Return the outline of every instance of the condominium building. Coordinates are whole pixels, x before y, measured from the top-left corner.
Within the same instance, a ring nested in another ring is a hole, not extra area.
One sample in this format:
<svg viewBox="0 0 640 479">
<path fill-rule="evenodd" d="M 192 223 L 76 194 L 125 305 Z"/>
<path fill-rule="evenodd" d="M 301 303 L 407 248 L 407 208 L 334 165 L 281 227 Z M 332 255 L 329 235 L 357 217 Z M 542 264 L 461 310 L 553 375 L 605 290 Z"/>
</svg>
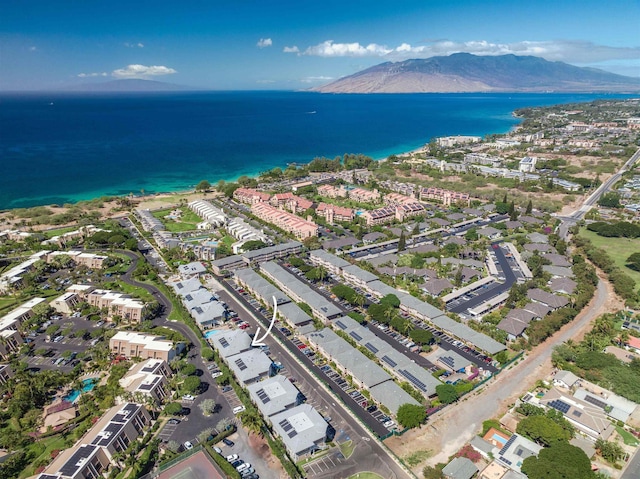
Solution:
<svg viewBox="0 0 640 479">
<path fill-rule="evenodd" d="M 272 206 L 290 211 L 290 212 L 299 214 L 304 212 L 313 206 L 313 202 L 304 198 L 297 196 L 290 192 L 275 194 L 270 198 L 269 202 Z"/>
<path fill-rule="evenodd" d="M 70 315 L 80 302 L 80 298 L 78 294 L 73 292 L 67 292 L 50 302 L 50 306 L 56 311 L 62 314 Z"/>
<path fill-rule="evenodd" d="M 139 394 L 153 398 L 156 402 L 161 403 L 168 397 L 171 391 L 168 381 L 171 375 L 171 370 L 166 361 L 159 359 L 149 359 L 146 361 L 134 364 L 127 373 L 120 381 L 120 385 L 124 388 L 125 391 L 134 395 Z"/>
<path fill-rule="evenodd" d="M 355 217 L 355 211 L 350 208 L 342 207 L 325 203 L 320 203 L 316 209 L 316 214 L 324 218 L 330 224 L 334 224 L 335 221 L 342 222 L 351 222 Z"/>
<path fill-rule="evenodd" d="M 87 296 L 87 302 L 91 305 L 101 309 L 106 309 L 107 313 L 107 319 L 112 321 L 115 316 L 119 316 L 126 321 L 135 322 L 141 322 L 146 311 L 146 305 L 142 301 L 132 298 L 128 295 L 108 290 L 97 289 L 90 292 Z"/>
<path fill-rule="evenodd" d="M 355 201 L 365 203 L 378 203 L 380 200 L 380 193 L 376 190 L 371 191 L 361 188 L 355 188 L 348 191 L 349 198 Z"/>
<path fill-rule="evenodd" d="M 51 263 L 57 256 L 67 256 L 73 260 L 77 265 L 81 265 L 91 269 L 102 269 L 104 261 L 109 257 L 90 253 L 84 253 L 79 251 L 75 251 L 56 251 L 48 253 L 46 257 L 46 262 Z"/>
<path fill-rule="evenodd" d="M 126 450 L 130 444 L 141 436 L 144 430 L 151 422 L 150 415 L 143 405 L 131 403 L 115 406 L 105 413 L 100 419 L 83 437 L 75 446 L 64 451 L 46 468 L 45 472 L 35 477 L 39 479 L 92 479 L 102 477 L 104 473 L 114 461 L 114 456 Z"/>
<path fill-rule="evenodd" d="M 264 221 L 273 224 L 287 232 L 292 233 L 296 238 L 303 239 L 318 235 L 318 225 L 314 222 L 305 220 L 291 213 L 284 211 L 265 203 L 257 203 L 252 206 L 252 213 Z"/>
<path fill-rule="evenodd" d="M 111 353 L 129 358 L 138 357 L 144 359 L 160 359 L 169 362 L 185 348 L 184 343 L 175 343 L 158 336 L 129 331 L 120 331 L 110 339 L 109 346 Z"/>
<path fill-rule="evenodd" d="M 227 222 L 228 218 L 226 214 L 206 200 L 195 200 L 188 204 L 189 208 L 207 223 L 212 226 L 218 227 L 223 225 Z"/>
<path fill-rule="evenodd" d="M 402 205 L 416 203 L 415 197 L 414 198 L 397 193 L 389 193 L 384 196 L 383 200 L 384 204 L 394 206 L 398 205 Z"/>
<path fill-rule="evenodd" d="M 20 348 L 24 341 L 20 333 L 16 330 L 7 329 L 0 331 L 0 359 L 6 360 L 13 354 L 18 352 Z"/>
<path fill-rule="evenodd" d="M 348 195 L 348 190 L 342 185 L 338 187 L 328 184 L 318 186 L 317 190 L 319 195 L 324 197 L 333 198 L 346 198 Z"/>
<path fill-rule="evenodd" d="M 271 196 L 267 193 L 258 191 L 254 189 L 248 188 L 237 188 L 233 194 L 233 198 L 237 201 L 251 205 L 262 202 L 268 202 Z"/>
<path fill-rule="evenodd" d="M 14 376 L 13 370 L 9 364 L 0 364 L 0 384 L 5 384 L 10 378 Z"/>
<path fill-rule="evenodd" d="M 440 188 L 430 187 L 421 188 L 419 197 L 421 201 L 430 200 L 434 200 L 442 203 L 446 206 L 456 203 L 470 203 L 470 198 L 469 194 L 457 192 Z"/>
</svg>

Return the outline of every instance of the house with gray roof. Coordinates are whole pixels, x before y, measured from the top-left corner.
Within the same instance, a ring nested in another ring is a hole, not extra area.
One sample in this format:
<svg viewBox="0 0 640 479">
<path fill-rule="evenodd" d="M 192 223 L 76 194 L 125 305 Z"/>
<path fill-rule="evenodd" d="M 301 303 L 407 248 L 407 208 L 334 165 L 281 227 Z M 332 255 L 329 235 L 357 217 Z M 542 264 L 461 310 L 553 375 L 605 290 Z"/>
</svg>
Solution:
<svg viewBox="0 0 640 479">
<path fill-rule="evenodd" d="M 363 237 L 363 241 L 365 245 L 371 244 L 376 242 L 382 239 L 386 239 L 387 238 L 384 234 L 377 232 L 374 232 L 366 234 Z"/>
<path fill-rule="evenodd" d="M 313 318 L 300 308 L 297 304 L 291 302 L 285 304 L 279 305 L 277 311 L 279 316 L 283 319 L 290 325 L 294 327 L 299 327 L 314 323 L 313 322 Z"/>
<path fill-rule="evenodd" d="M 339 238 L 334 240 L 326 241 L 321 244 L 321 247 L 325 250 L 331 249 L 340 250 L 353 246 L 361 244 L 361 241 L 354 237 L 346 237 L 344 238 Z"/>
<path fill-rule="evenodd" d="M 553 310 L 555 310 L 565 306 L 569 303 L 569 300 L 565 297 L 552 294 L 538 288 L 534 288 L 527 291 L 527 297 L 532 300 L 546 305 Z"/>
<path fill-rule="evenodd" d="M 222 358 L 227 358 L 240 353 L 250 350 L 252 341 L 251 337 L 245 331 L 238 329 L 239 330 L 220 331 L 207 339 L 214 349 L 216 349 Z"/>
<path fill-rule="evenodd" d="M 556 249 L 552 246 L 546 243 L 529 243 L 523 245 L 524 250 L 531 252 L 537 251 L 540 253 L 557 253 Z"/>
<path fill-rule="evenodd" d="M 226 362 L 240 383 L 246 385 L 259 381 L 260 379 L 268 377 L 271 371 L 272 361 L 264 352 L 259 349 L 252 349 L 233 356 L 227 357 Z"/>
<path fill-rule="evenodd" d="M 570 371 L 561 370 L 556 372 L 554 376 L 553 381 L 554 385 L 566 388 L 566 389 L 570 389 L 580 381 L 580 378 Z"/>
<path fill-rule="evenodd" d="M 577 283 L 571 279 L 563 277 L 564 278 L 556 278 L 552 280 L 549 284 L 549 289 L 556 292 L 570 295 L 574 293 L 577 286 Z"/>
<path fill-rule="evenodd" d="M 252 400 L 265 418 L 294 407 L 302 403 L 303 397 L 300 392 L 291 382 L 288 378 L 278 374 L 265 380 L 248 385 L 246 388 Z"/>
<path fill-rule="evenodd" d="M 404 404 L 421 405 L 417 401 L 393 381 L 386 381 L 370 388 L 369 391 L 372 399 L 388 408 L 391 413 L 396 416 L 399 408 Z"/>
<path fill-rule="evenodd" d="M 208 303 L 196 306 L 190 309 L 190 313 L 198 325 L 202 329 L 208 329 L 223 322 L 226 318 L 226 309 L 219 301 L 212 301 Z"/>
<path fill-rule="evenodd" d="M 442 471 L 443 476 L 448 479 L 471 479 L 479 470 L 472 461 L 465 457 L 456 457 L 443 468 Z"/>
<path fill-rule="evenodd" d="M 274 431 L 282 440 L 288 452 L 295 461 L 298 461 L 302 456 L 323 448 L 327 438 L 328 424 L 320 414 L 311 406 L 307 404 L 303 404 L 269 417 L 271 423 Z"/>
<path fill-rule="evenodd" d="M 422 285 L 422 289 L 427 293 L 435 297 L 439 296 L 439 295 L 445 291 L 453 288 L 453 284 L 449 280 L 445 279 L 441 279 L 435 278 L 427 281 Z"/>
<path fill-rule="evenodd" d="M 465 358 L 452 350 L 445 350 L 440 348 L 437 352 L 433 354 L 432 359 L 437 363 L 443 366 L 450 371 L 469 373 L 472 365 L 471 361 Z"/>
<path fill-rule="evenodd" d="M 170 285 L 174 291 L 178 296 L 183 297 L 188 294 L 204 288 L 204 287 L 198 278 L 191 278 L 191 279 L 179 281 L 174 283 L 170 283 Z"/>
<path fill-rule="evenodd" d="M 531 243 L 537 244 L 548 244 L 549 238 L 548 240 L 548 236 L 537 232 L 535 232 L 528 234 L 527 237 Z"/>
<path fill-rule="evenodd" d="M 490 226 L 487 226 L 477 230 L 478 235 L 483 236 L 489 239 L 496 239 L 500 238 L 502 235 L 502 231 Z"/>
<path fill-rule="evenodd" d="M 517 318 L 513 317 L 504 317 L 496 327 L 500 330 L 507 332 L 507 339 L 510 341 L 514 341 L 518 338 L 524 335 L 524 332 L 528 326 L 528 323 L 522 321 Z"/>
<path fill-rule="evenodd" d="M 537 456 L 543 447 L 524 437 L 514 433 L 498 453 L 497 458 L 498 462 L 518 472 L 521 472 L 521 467 L 524 460 L 529 457 Z"/>
<path fill-rule="evenodd" d="M 534 302 L 530 302 L 525 305 L 522 309 L 530 312 L 534 314 L 536 318 L 541 319 L 546 316 L 550 311 L 551 313 L 551 308 L 541 303 Z"/>
<path fill-rule="evenodd" d="M 197 290 L 186 294 L 182 297 L 182 301 L 185 307 L 189 310 L 197 306 L 203 305 L 211 302 L 216 301 L 216 297 L 211 292 L 204 288 L 201 288 Z"/>
<path fill-rule="evenodd" d="M 184 278 L 190 278 L 197 277 L 202 274 L 206 273 L 206 267 L 200 262 L 192 262 L 187 264 L 179 266 L 178 269 L 179 274 Z"/>
<path fill-rule="evenodd" d="M 538 316 L 534 313 L 523 309 L 515 308 L 508 312 L 506 316 L 508 318 L 517 319 L 527 324 L 528 324 Z"/>
<path fill-rule="evenodd" d="M 566 258 L 566 256 L 555 253 L 547 253 L 542 255 L 542 257 L 550 262 L 552 266 L 561 267 L 571 267 L 572 263 Z"/>
<path fill-rule="evenodd" d="M 211 266 L 214 273 L 218 275 L 222 275 L 228 272 L 232 272 L 238 269 L 248 267 L 241 255 L 233 255 L 227 257 L 218 259 L 210 262 Z"/>
</svg>

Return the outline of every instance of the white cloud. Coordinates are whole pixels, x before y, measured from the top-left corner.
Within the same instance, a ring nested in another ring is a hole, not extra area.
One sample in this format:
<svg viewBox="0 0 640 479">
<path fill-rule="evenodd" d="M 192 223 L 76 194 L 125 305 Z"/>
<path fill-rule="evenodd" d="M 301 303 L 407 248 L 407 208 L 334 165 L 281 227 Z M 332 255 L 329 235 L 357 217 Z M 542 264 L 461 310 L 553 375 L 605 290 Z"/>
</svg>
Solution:
<svg viewBox="0 0 640 479">
<path fill-rule="evenodd" d="M 148 66 L 136 64 L 132 64 L 124 68 L 115 70 L 110 74 L 114 77 L 119 78 L 143 78 L 149 76 L 158 76 L 178 73 L 175 69 L 164 66 Z"/>
<path fill-rule="evenodd" d="M 257 42 L 256 46 L 262 49 L 263 48 L 269 47 L 273 45 L 273 43 L 271 38 L 262 38 Z"/>
<path fill-rule="evenodd" d="M 29 46 L 29 51 L 32 52 L 34 52 L 38 50 L 36 46 L 31 46 L 30 48 Z"/>
<path fill-rule="evenodd" d="M 393 51 L 385 46 L 372 43 L 366 46 L 361 45 L 357 42 L 353 43 L 334 43 L 333 40 L 328 40 L 317 45 L 309 47 L 302 53 L 306 55 L 326 57 L 365 56 L 383 56 Z"/>
<path fill-rule="evenodd" d="M 303 83 L 309 83 L 326 82 L 334 79 L 334 77 L 324 76 L 310 76 L 299 80 Z"/>
<path fill-rule="evenodd" d="M 80 78 L 84 78 L 101 77 L 105 77 L 109 75 L 105 72 L 94 72 L 92 73 L 81 73 L 77 75 Z"/>
<path fill-rule="evenodd" d="M 550 41 L 523 41 L 511 43 L 494 43 L 482 40 L 476 40 L 464 42 L 457 42 L 446 40 L 430 41 L 424 44 L 413 46 L 407 43 L 403 43 L 395 47 L 390 47 L 374 43 L 364 46 L 357 42 L 353 43 L 335 43 L 330 39 L 317 45 L 306 48 L 302 54 L 305 55 L 327 57 L 383 57 L 389 60 L 397 61 L 412 58 L 427 58 L 435 56 L 445 56 L 455 53 L 465 52 L 477 55 L 497 55 L 512 54 L 522 56 L 527 55 L 538 56 L 551 61 L 562 61 L 570 63 L 586 64 L 617 59 L 640 59 L 640 47 L 614 47 L 594 44 L 590 42 L 562 40 Z"/>
<path fill-rule="evenodd" d="M 286 46 L 283 48 L 283 52 L 286 53 L 299 53 L 300 51 L 298 47 L 294 45 L 295 46 L 290 47 Z"/>
<path fill-rule="evenodd" d="M 144 48 L 144 44 L 140 42 L 136 43 L 132 43 L 126 42 L 124 44 L 125 47 L 130 48 Z"/>
</svg>

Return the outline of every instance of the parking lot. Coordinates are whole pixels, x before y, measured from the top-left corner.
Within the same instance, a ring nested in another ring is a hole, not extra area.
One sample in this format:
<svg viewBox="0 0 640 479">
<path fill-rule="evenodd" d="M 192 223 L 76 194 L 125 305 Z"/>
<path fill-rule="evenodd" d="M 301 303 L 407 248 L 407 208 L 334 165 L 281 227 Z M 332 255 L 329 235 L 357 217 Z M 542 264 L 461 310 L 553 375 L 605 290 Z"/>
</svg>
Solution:
<svg viewBox="0 0 640 479">
<path fill-rule="evenodd" d="M 316 460 L 307 463 L 302 467 L 308 476 L 313 476 L 327 473 L 334 470 L 339 467 L 344 460 L 342 453 L 338 450 L 325 455 Z"/>
</svg>

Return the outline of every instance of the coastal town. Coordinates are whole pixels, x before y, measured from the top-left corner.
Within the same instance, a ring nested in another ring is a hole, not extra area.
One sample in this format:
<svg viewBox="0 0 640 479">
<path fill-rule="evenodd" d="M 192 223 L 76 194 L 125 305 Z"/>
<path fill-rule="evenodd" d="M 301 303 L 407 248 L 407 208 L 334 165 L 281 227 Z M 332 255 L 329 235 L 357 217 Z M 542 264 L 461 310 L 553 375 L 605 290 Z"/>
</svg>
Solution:
<svg viewBox="0 0 640 479">
<path fill-rule="evenodd" d="M 202 180 L 192 192 L 98 199 L 69 207 L 35 207 L 0 212 L 0 388 L 1 392 L 0 478 L 72 479 L 87 478 L 338 478 L 511 479 L 547 477 L 545 471 L 562 470 L 563 478 L 640 478 L 640 223 L 640 99 L 610 100 L 517 110 L 521 123 L 506 135 L 436 137 L 421 148 L 378 161 L 361 154 L 315 159 L 304 165 L 291 164 L 232 182 Z"/>
</svg>

